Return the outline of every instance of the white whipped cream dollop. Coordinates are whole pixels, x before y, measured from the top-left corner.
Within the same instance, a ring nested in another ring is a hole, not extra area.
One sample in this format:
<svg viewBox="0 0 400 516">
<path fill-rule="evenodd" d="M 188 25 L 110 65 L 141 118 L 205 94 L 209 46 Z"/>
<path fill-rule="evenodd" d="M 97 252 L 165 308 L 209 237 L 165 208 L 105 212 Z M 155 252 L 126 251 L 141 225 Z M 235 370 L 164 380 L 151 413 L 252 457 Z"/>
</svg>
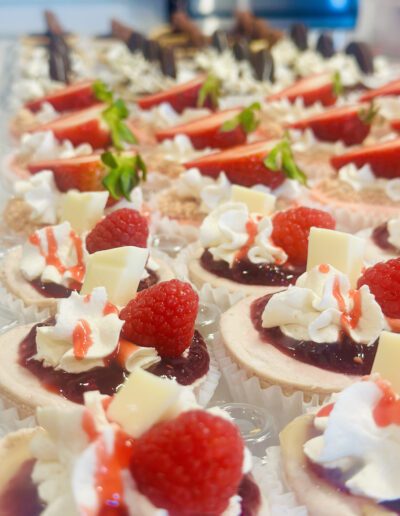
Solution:
<svg viewBox="0 0 400 516">
<path fill-rule="evenodd" d="M 17 181 L 14 186 L 15 196 L 24 200 L 31 207 L 30 219 L 35 222 L 43 224 L 56 224 L 60 195 L 55 183 L 52 171 L 43 171 L 32 176 L 27 180 Z"/>
<path fill-rule="evenodd" d="M 316 417 L 314 423 L 317 429 L 322 431 L 322 434 L 306 442 L 304 446 L 304 452 L 311 461 L 328 469 L 333 468 L 341 470 L 344 485 L 353 495 L 366 497 L 377 502 L 389 501 L 400 499 L 400 476 L 398 472 L 400 461 L 400 427 L 398 423 L 394 423 L 383 426 L 378 423 L 374 413 L 384 394 L 385 386 L 382 380 L 372 378 L 368 380 L 355 383 L 343 391 L 335 397 L 333 408 L 328 417 Z M 399 403 L 398 398 L 393 392 L 393 401 Z"/>
<path fill-rule="evenodd" d="M 55 137 L 52 131 L 43 131 L 45 132 L 26 133 L 22 135 L 20 144 L 16 154 L 17 159 L 28 163 L 36 161 L 77 157 L 91 154 L 93 151 L 92 147 L 87 143 L 74 147 L 70 141 L 66 140 L 60 143 Z"/>
<path fill-rule="evenodd" d="M 37 122 L 42 124 L 50 122 L 60 116 L 60 113 L 56 111 L 54 107 L 48 102 L 44 102 L 40 107 L 40 109 L 33 115 L 35 115 L 35 119 Z"/>
<path fill-rule="evenodd" d="M 375 176 L 371 167 L 367 164 L 359 169 L 352 162 L 351 164 L 346 165 L 339 170 L 338 176 L 340 180 L 350 185 L 354 190 L 358 192 L 366 189 L 382 191 L 386 194 L 389 199 L 396 202 L 400 201 L 400 178 L 390 179 L 381 178 Z"/>
<path fill-rule="evenodd" d="M 39 229 L 32 234 L 23 246 L 20 268 L 23 275 L 29 282 L 39 277 L 42 282 L 50 282 L 60 284 L 68 287 L 71 280 L 81 282 L 84 274 L 86 251 L 83 240 L 73 231 L 69 222 L 64 222 L 58 225 L 50 226 Z"/>
<path fill-rule="evenodd" d="M 124 322 L 118 318 L 118 310 L 108 302 L 107 293 L 104 287 L 96 287 L 90 295 L 83 296 L 73 291 L 69 297 L 59 301 L 55 326 L 43 326 L 38 328 L 36 337 L 37 353 L 34 358 L 39 361 L 43 361 L 44 365 L 72 373 L 77 373 L 104 366 L 104 360 L 115 351 L 119 342 L 120 332 Z"/>
<path fill-rule="evenodd" d="M 231 191 L 231 184 L 224 173 L 219 174 L 217 179 L 202 175 L 197 168 L 192 168 L 182 173 L 174 186 L 174 190 L 179 198 L 195 198 L 201 201 L 200 211 L 208 213 L 222 203 L 230 199 Z"/>
<path fill-rule="evenodd" d="M 271 240 L 272 222 L 269 217 L 264 217 L 249 213 L 248 207 L 244 203 L 234 202 L 227 202 L 218 207 L 205 218 L 200 229 L 200 240 L 203 247 L 209 250 L 215 260 L 222 260 L 232 266 L 240 251 L 245 250 L 247 258 L 254 264 L 267 263 L 283 264 L 287 259 L 287 255 L 282 249 L 274 245 Z M 244 247 L 248 245 L 248 249 Z"/>
<path fill-rule="evenodd" d="M 183 163 L 210 153 L 213 149 L 208 148 L 201 150 L 195 150 L 189 137 L 183 134 L 178 134 L 172 139 L 167 139 L 158 145 L 157 150 L 162 153 L 164 158 L 168 160 Z"/>
<path fill-rule="evenodd" d="M 366 285 L 362 286 L 359 290 L 351 290 L 348 277 L 331 266 L 323 264 L 312 269 L 299 277 L 295 286 L 290 286 L 287 290 L 274 294 L 266 306 L 262 315 L 262 326 L 266 328 L 280 327 L 281 331 L 286 335 L 297 340 L 306 340 L 318 343 L 333 343 L 338 341 L 342 331 L 346 331 L 355 342 L 367 345 L 373 344 L 379 336 L 384 327 L 384 317 L 380 307 Z"/>
<path fill-rule="evenodd" d="M 292 123 L 309 116 L 323 112 L 324 108 L 319 101 L 311 106 L 306 107 L 304 104 L 303 98 L 299 97 L 294 100 L 294 102 L 290 102 L 286 96 L 285 98 L 269 101 L 265 102 L 262 107 L 262 111 L 264 116 L 282 123 Z"/>
<path fill-rule="evenodd" d="M 136 186 L 130 193 L 129 197 L 130 197 L 129 201 L 123 197 L 114 205 L 107 209 L 107 214 L 117 210 L 124 208 L 140 211 L 142 210 L 144 201 L 143 196 L 143 192 L 140 186 Z"/>
<path fill-rule="evenodd" d="M 389 220 L 387 224 L 388 234 L 388 240 L 390 244 L 391 244 L 395 247 L 400 250 L 400 218 L 396 219 L 393 219 Z"/>
<path fill-rule="evenodd" d="M 341 141 L 329 142 L 318 140 L 311 129 L 308 128 L 304 130 L 294 129 L 289 129 L 289 133 L 292 144 L 292 150 L 299 152 L 316 151 L 314 150 L 324 151 L 335 154 L 340 154 L 345 152 L 346 148 L 345 144 Z"/>
</svg>

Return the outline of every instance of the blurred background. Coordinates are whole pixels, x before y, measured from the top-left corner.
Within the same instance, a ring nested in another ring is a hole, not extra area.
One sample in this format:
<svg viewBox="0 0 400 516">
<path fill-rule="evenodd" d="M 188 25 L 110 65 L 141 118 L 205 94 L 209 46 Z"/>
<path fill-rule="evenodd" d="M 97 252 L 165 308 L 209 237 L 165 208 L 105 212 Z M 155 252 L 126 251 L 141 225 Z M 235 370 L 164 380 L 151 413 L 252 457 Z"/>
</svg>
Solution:
<svg viewBox="0 0 400 516">
<path fill-rule="evenodd" d="M 313 28 L 333 30 L 334 35 L 349 32 L 372 44 L 375 50 L 394 56 L 400 56 L 400 47 L 397 43 L 397 31 L 400 26 L 400 0 L 185 0 L 0 0 L 0 36 L 10 37 L 29 32 L 43 32 L 44 26 L 42 13 L 44 9 L 51 9 L 57 14 L 66 28 L 84 34 L 106 33 L 109 29 L 109 21 L 111 17 L 123 20 L 141 32 L 145 32 L 167 21 L 171 12 L 178 7 L 185 7 L 189 14 L 202 28 L 204 32 L 210 34 L 219 27 L 227 28 L 232 21 L 236 9 L 251 9 L 256 16 L 266 18 L 274 25 L 281 27 L 289 26 L 293 21 L 301 21 Z"/>
</svg>

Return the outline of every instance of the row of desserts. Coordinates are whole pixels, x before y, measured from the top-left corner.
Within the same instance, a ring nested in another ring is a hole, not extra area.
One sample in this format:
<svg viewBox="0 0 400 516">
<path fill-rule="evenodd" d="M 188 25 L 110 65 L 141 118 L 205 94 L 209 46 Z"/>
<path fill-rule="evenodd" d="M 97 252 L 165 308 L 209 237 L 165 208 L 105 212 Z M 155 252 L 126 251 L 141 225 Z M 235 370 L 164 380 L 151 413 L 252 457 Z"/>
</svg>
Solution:
<svg viewBox="0 0 400 516">
<path fill-rule="evenodd" d="M 242 207 L 239 208 L 242 209 Z"/>
</svg>

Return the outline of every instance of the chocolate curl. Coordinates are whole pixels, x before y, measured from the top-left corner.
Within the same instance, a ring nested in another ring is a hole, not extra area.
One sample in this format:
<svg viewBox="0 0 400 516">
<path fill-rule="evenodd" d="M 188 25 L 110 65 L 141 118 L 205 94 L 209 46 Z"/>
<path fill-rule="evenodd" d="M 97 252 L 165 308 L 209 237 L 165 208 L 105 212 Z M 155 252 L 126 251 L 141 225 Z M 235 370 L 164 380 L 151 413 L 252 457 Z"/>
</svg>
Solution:
<svg viewBox="0 0 400 516">
<path fill-rule="evenodd" d="M 194 47 L 201 47 L 205 45 L 206 39 L 197 25 L 182 11 L 176 11 L 171 18 L 171 23 L 174 29 L 187 35 L 188 39 Z"/>
<path fill-rule="evenodd" d="M 49 10 L 45 10 L 44 13 L 45 20 L 47 28 L 49 34 L 59 35 L 63 35 L 64 31 L 57 17 L 54 12 Z"/>
</svg>

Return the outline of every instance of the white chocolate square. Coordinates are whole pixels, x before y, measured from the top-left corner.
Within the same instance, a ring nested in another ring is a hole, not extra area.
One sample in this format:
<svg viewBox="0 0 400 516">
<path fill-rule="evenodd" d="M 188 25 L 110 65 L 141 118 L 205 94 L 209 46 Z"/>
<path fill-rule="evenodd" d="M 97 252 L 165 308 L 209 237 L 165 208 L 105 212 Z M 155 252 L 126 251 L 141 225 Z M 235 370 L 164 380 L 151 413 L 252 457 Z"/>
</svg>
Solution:
<svg viewBox="0 0 400 516">
<path fill-rule="evenodd" d="M 259 213 L 265 215 L 271 214 L 275 208 L 276 197 L 274 195 L 237 185 L 233 185 L 231 191 L 231 200 L 235 202 L 241 202 L 247 205 L 250 213 Z"/>
<path fill-rule="evenodd" d="M 379 373 L 382 378 L 390 382 L 394 390 L 400 395 L 400 375 L 399 371 L 400 357 L 400 334 L 390 333 L 392 332 L 383 331 L 380 336 L 378 347 L 372 368 L 371 373 Z"/>
<path fill-rule="evenodd" d="M 108 192 L 80 192 L 75 190 L 71 190 L 62 196 L 61 205 L 61 222 L 67 221 L 70 222 L 72 228 L 79 234 L 92 229 L 96 223 L 100 221 L 103 216 L 105 207 L 108 199 Z"/>
</svg>

